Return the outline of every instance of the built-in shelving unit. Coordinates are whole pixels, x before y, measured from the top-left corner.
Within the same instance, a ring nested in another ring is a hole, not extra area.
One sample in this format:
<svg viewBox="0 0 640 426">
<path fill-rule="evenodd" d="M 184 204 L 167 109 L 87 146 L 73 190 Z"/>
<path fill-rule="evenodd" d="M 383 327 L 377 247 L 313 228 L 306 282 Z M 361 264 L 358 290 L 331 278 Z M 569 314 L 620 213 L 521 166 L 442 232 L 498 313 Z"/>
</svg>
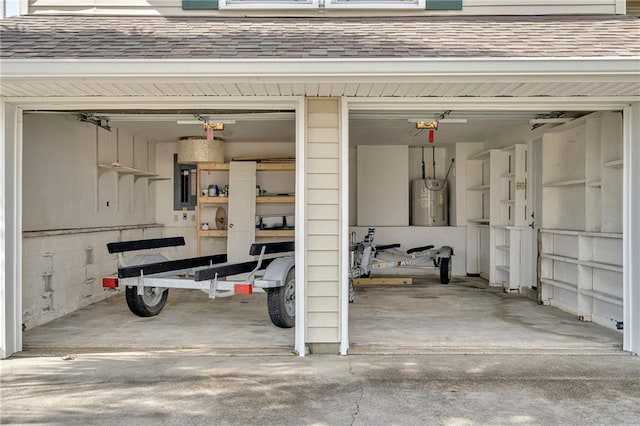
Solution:
<svg viewBox="0 0 640 426">
<path fill-rule="evenodd" d="M 233 201 L 234 196 L 244 199 L 249 195 L 234 193 L 234 187 L 241 187 L 230 182 L 230 163 L 198 163 L 197 168 L 197 184 L 201 192 L 205 191 L 210 185 L 216 185 L 220 191 L 226 187 L 229 192 L 220 196 L 211 196 L 200 194 L 197 199 L 196 220 L 198 225 L 197 236 L 197 251 L 200 256 L 203 251 L 202 244 L 204 239 L 211 238 L 226 239 L 231 238 L 227 228 L 229 223 L 233 223 L 233 217 L 227 217 L 224 221 L 216 220 L 215 215 L 228 214 L 230 205 Z M 256 215 L 264 214 L 269 215 L 281 214 L 293 216 L 295 208 L 295 195 L 292 191 L 295 186 L 295 161 L 285 162 L 255 162 L 256 185 L 255 193 L 252 187 L 250 196 L 256 206 Z M 291 238 L 295 236 L 295 231 L 293 227 L 266 229 L 261 229 L 258 220 L 260 216 L 256 216 L 255 238 Z M 271 177 L 269 172 L 291 172 L 292 179 L 275 179 Z M 275 193 L 261 193 L 265 185 Z M 202 229 L 202 223 L 209 223 L 209 229 Z"/>
<path fill-rule="evenodd" d="M 559 307 L 575 314 L 581 319 L 595 322 L 614 329 L 623 319 L 622 305 L 623 277 L 622 254 L 622 118 L 619 112 L 597 112 L 549 130 L 543 137 L 543 207 L 540 264 L 540 299 L 542 303 Z"/>
<path fill-rule="evenodd" d="M 522 286 L 531 287 L 531 230 L 528 226 L 529 209 L 527 191 L 527 148 L 525 144 L 515 144 L 505 148 L 485 150 L 467 157 L 467 257 L 468 261 L 467 268 L 468 273 L 478 273 L 489 281 L 490 285 L 501 286 L 507 291 L 519 291 Z"/>
</svg>

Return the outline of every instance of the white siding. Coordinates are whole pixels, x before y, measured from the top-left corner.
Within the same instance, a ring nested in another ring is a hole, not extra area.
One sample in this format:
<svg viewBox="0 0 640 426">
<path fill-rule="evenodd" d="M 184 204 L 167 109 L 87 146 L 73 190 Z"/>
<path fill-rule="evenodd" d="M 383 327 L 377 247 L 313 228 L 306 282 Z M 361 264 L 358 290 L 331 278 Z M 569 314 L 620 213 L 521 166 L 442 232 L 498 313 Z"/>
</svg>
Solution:
<svg viewBox="0 0 640 426">
<path fill-rule="evenodd" d="M 340 221 L 339 128 L 339 99 L 308 99 L 307 112 L 307 261 L 307 343 L 339 343 L 339 321 L 340 317 L 339 290 L 339 280 L 340 242 L 339 237 Z"/>
<path fill-rule="evenodd" d="M 530 0 L 526 1 L 518 0 L 465 0 L 463 10 L 459 11 L 424 11 L 416 10 L 411 12 L 418 14 L 436 14 L 440 13 L 474 15 L 482 14 L 487 15 L 532 14 L 563 14 L 574 13 L 587 14 L 602 13 L 606 14 L 625 13 L 621 9 L 619 0 Z M 205 14 L 209 15 L 221 13 L 213 10 L 197 11 L 182 11 L 181 0 L 29 0 L 29 14 L 54 14 L 59 13 L 98 14 L 161 15 L 198 15 Z M 359 9 L 360 13 L 389 15 L 393 10 L 386 10 L 370 11 Z M 254 13 L 273 13 L 282 15 L 283 11 L 258 10 Z M 314 15 L 318 13 L 314 8 L 307 12 Z M 398 8 L 399 13 L 406 14 L 407 10 Z M 252 11 L 241 10 L 243 16 Z M 301 10 L 296 10 L 297 15 L 305 12 Z M 228 16 L 230 12 L 222 12 Z"/>
</svg>

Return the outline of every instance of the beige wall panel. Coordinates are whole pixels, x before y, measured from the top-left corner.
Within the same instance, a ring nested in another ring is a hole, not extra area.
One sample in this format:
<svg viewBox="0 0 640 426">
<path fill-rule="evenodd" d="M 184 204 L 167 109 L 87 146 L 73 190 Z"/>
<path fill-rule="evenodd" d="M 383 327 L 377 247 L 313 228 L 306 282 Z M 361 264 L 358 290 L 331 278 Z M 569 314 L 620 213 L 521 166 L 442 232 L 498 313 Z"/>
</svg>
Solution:
<svg viewBox="0 0 640 426">
<path fill-rule="evenodd" d="M 309 113 L 307 117 L 308 117 L 308 122 L 310 127 L 315 128 L 330 128 L 334 129 L 339 127 L 339 115 L 334 112 L 330 113 Z"/>
<path fill-rule="evenodd" d="M 334 98 L 333 99 L 313 99 L 308 102 L 307 109 L 308 115 L 311 115 L 315 113 L 332 113 L 337 114 L 338 108 L 338 100 Z M 336 122 L 336 129 L 338 125 Z M 313 127 L 311 124 L 309 127 Z"/>
<path fill-rule="evenodd" d="M 308 188 L 326 189 L 335 188 L 339 188 L 339 182 L 340 176 L 337 174 L 307 174 L 307 184 Z"/>
<path fill-rule="evenodd" d="M 307 241 L 307 250 L 311 252 L 312 251 L 322 251 L 335 249 L 336 251 L 339 246 L 339 237 L 331 235 L 309 235 Z M 309 255 L 313 255 L 310 252 Z"/>
<path fill-rule="evenodd" d="M 307 137 L 308 143 L 336 143 L 340 140 L 339 129 L 319 128 L 308 128 L 307 133 Z"/>
<path fill-rule="evenodd" d="M 308 205 L 307 210 L 307 216 L 308 220 L 323 220 L 332 219 L 339 220 L 339 205 Z"/>
<path fill-rule="evenodd" d="M 335 327 L 309 327 L 307 331 L 307 341 L 313 343 L 333 343 L 338 342 L 339 338 L 339 329 L 336 325 Z"/>
<path fill-rule="evenodd" d="M 308 307 L 308 312 L 313 316 L 323 312 L 334 313 L 339 310 L 339 298 L 335 296 L 329 296 L 327 297 L 313 297 L 309 298 Z M 319 325 L 321 324 L 315 323 L 313 325 Z"/>
<path fill-rule="evenodd" d="M 309 173 L 339 174 L 339 161 L 336 157 L 335 159 L 308 159 L 307 170 L 308 174 Z"/>
<path fill-rule="evenodd" d="M 307 225 L 308 235 L 338 235 L 339 231 L 339 221 L 335 220 L 316 220 L 314 221 L 310 221 Z"/>
<path fill-rule="evenodd" d="M 314 251 L 312 258 L 308 260 L 308 266 L 336 266 L 339 262 L 339 252 L 336 250 L 329 250 L 325 251 Z"/>
<path fill-rule="evenodd" d="M 307 293 L 308 297 L 335 297 L 336 294 L 339 294 L 339 287 L 338 282 L 334 281 L 333 282 L 319 281 L 308 281 Z"/>
<path fill-rule="evenodd" d="M 316 280 L 320 281 L 325 280 L 339 280 L 339 269 L 337 265 L 335 266 L 308 266 L 307 271 L 309 280 Z M 309 253 L 309 256 L 313 256 L 313 253 Z"/>
<path fill-rule="evenodd" d="M 339 144 L 335 143 L 315 143 L 308 146 L 308 158 L 330 158 L 334 159 L 339 157 Z"/>
<path fill-rule="evenodd" d="M 338 317 L 332 312 L 316 312 L 314 313 L 309 313 L 307 317 L 309 324 L 310 328 L 330 327 L 338 327 Z"/>
<path fill-rule="evenodd" d="M 335 99 L 309 99 L 307 105 L 307 224 L 307 343 L 334 343 L 339 341 L 340 296 L 340 242 L 339 238 L 340 220 L 340 130 L 339 101 Z"/>
<path fill-rule="evenodd" d="M 307 194 L 307 199 L 309 204 L 322 205 L 322 204 L 337 205 L 339 202 L 339 193 L 338 189 L 308 189 Z"/>
</svg>

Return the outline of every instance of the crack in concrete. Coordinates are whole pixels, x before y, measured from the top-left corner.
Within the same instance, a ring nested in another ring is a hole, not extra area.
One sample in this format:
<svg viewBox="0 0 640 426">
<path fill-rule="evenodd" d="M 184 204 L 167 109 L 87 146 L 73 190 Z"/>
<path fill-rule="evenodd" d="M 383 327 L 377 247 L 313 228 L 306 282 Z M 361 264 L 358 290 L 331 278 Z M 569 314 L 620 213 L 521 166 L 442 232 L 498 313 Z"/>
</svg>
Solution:
<svg viewBox="0 0 640 426">
<path fill-rule="evenodd" d="M 357 420 L 360 412 L 360 403 L 363 398 L 363 393 L 364 391 L 362 383 L 360 381 L 359 390 L 359 396 L 354 400 L 355 406 L 355 410 L 352 416 L 352 421 L 350 425 L 353 426 Z M 351 377 L 355 377 L 355 373 L 353 372 L 352 365 L 352 359 L 348 358 L 349 373 Z"/>
</svg>

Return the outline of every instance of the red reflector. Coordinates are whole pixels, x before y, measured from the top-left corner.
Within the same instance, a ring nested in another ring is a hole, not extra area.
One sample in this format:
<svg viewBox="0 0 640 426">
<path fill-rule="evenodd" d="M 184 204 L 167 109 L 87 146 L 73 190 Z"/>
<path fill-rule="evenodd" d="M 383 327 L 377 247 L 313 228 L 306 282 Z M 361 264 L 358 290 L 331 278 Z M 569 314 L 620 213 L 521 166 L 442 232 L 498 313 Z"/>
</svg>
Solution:
<svg viewBox="0 0 640 426">
<path fill-rule="evenodd" d="M 251 284 L 235 284 L 234 286 L 234 290 L 235 294 L 240 295 L 251 295 L 253 292 L 253 288 Z"/>
<path fill-rule="evenodd" d="M 118 288 L 118 278 L 114 277 L 104 277 L 102 280 L 102 286 L 105 288 Z"/>
</svg>

